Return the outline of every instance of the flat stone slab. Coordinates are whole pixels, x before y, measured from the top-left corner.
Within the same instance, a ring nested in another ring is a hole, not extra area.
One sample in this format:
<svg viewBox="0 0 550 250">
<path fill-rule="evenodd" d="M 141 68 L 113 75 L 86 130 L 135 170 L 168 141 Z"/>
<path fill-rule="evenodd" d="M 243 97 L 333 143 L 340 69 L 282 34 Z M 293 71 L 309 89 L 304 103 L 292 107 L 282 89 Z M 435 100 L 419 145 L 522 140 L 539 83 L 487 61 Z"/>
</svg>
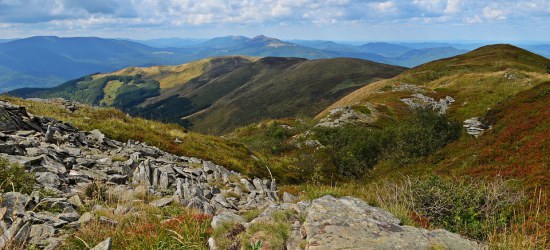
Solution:
<svg viewBox="0 0 550 250">
<path fill-rule="evenodd" d="M 338 199 L 331 196 L 324 197 L 314 200 L 308 210 L 304 226 L 308 250 L 327 249 L 451 249 L 462 250 L 483 248 L 476 243 L 444 230 L 437 230 L 431 231 L 424 229 L 399 225 L 401 221 L 391 214 L 379 208 L 371 207 L 362 200 L 352 197 L 346 197 Z"/>
</svg>

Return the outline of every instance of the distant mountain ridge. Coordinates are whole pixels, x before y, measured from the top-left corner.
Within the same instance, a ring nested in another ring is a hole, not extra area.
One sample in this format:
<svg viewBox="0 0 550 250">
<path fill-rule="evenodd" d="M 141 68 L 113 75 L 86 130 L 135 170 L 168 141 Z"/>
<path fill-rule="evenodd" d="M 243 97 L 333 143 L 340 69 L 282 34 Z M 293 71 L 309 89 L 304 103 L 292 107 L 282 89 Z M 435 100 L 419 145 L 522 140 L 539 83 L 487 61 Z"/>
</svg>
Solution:
<svg viewBox="0 0 550 250">
<path fill-rule="evenodd" d="M 413 67 L 429 61 L 454 56 L 476 48 L 483 44 L 435 43 L 395 43 L 373 42 L 360 45 L 353 45 L 339 42 L 325 41 L 310 41 L 300 40 L 286 41 L 261 35 L 251 38 L 243 36 L 230 36 L 214 38 L 209 40 L 191 38 L 187 39 L 174 38 L 139 41 L 124 39 L 106 39 L 94 37 L 85 37 L 63 38 L 50 36 L 8 40 L 0 40 L 0 91 L 8 91 L 12 89 L 24 87 L 51 87 L 80 76 L 100 72 L 110 72 L 131 66 L 176 65 L 209 57 L 238 55 L 258 57 L 276 56 L 281 57 L 297 57 L 311 59 L 349 57 L 363 59 L 382 63 Z M 550 57 L 550 45 L 526 45 L 522 47 L 545 56 Z"/>
<path fill-rule="evenodd" d="M 16 87 L 35 86 L 47 87 L 54 86 L 65 80 L 96 72 L 107 72 L 134 65 L 141 66 L 169 64 L 185 61 L 186 57 L 161 49 L 156 49 L 139 43 L 120 40 L 89 37 L 83 38 L 62 38 L 50 36 L 51 37 L 31 37 L 0 44 L 0 89 L 5 90 Z"/>
</svg>

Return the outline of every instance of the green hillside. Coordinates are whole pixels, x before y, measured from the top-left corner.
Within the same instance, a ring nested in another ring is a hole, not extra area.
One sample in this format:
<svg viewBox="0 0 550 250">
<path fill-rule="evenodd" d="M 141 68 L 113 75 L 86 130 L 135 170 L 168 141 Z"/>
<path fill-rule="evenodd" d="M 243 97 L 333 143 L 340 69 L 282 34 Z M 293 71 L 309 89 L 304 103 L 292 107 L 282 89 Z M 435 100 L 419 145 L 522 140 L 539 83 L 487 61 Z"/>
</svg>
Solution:
<svg viewBox="0 0 550 250">
<path fill-rule="evenodd" d="M 296 58 L 269 57 L 261 59 L 235 56 L 206 59 L 177 66 L 160 66 L 144 68 L 132 67 L 108 74 L 97 74 L 70 81 L 52 89 L 19 89 L 9 94 L 26 98 L 31 97 L 51 98 L 56 97 L 79 101 L 87 104 L 119 108 L 130 114 L 183 125 L 195 131 L 216 134 L 228 132 L 235 128 L 266 119 L 289 117 L 300 115 L 313 116 L 340 98 L 365 85 L 378 80 L 390 78 L 402 72 L 404 68 L 376 63 L 364 60 L 343 58 L 311 60 Z"/>
<path fill-rule="evenodd" d="M 549 79 L 550 65 L 550 59 L 532 53 L 510 45 L 489 45 L 459 56 L 435 61 L 421 65 L 405 72 L 394 78 L 377 82 L 364 87 L 337 101 L 317 117 L 323 117 L 333 108 L 368 102 L 373 104 L 386 106 L 390 112 L 384 112 L 389 115 L 406 113 L 407 107 L 400 99 L 409 97 L 418 91 L 437 100 L 446 96 L 451 96 L 456 101 L 449 108 L 448 113 L 451 117 L 462 120 L 483 115 L 486 111 L 521 91 L 527 90 Z M 409 86 L 417 86 L 415 90 L 405 89 Z"/>
</svg>

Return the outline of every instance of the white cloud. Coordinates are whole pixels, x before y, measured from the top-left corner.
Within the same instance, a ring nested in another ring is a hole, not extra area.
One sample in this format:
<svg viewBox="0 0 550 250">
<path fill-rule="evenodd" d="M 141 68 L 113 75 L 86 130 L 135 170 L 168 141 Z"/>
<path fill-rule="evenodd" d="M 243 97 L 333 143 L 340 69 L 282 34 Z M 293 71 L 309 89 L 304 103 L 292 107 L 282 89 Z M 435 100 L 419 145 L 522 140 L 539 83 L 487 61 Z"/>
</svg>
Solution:
<svg viewBox="0 0 550 250">
<path fill-rule="evenodd" d="M 375 10 L 383 13 L 394 12 L 396 11 L 396 4 L 392 1 L 388 1 L 384 2 L 379 2 L 371 3 L 371 7 Z"/>
<path fill-rule="evenodd" d="M 471 24 L 475 24 L 482 23 L 483 21 L 479 15 L 474 15 L 476 16 L 467 17 L 465 18 L 466 22 L 466 23 Z"/>
<path fill-rule="evenodd" d="M 504 11 L 499 9 L 494 8 L 487 6 L 484 8 L 483 9 L 483 15 L 486 19 L 493 20 L 502 20 L 506 19 L 506 17 Z"/>
<path fill-rule="evenodd" d="M 447 3 L 446 7 L 444 11 L 446 13 L 456 13 L 460 11 L 462 7 L 463 3 L 464 4 L 463 0 L 448 0 Z"/>
<path fill-rule="evenodd" d="M 404 25 L 446 25 L 450 24 L 481 25 L 485 23 L 528 23 L 533 20 L 548 20 L 550 16 L 550 0 L 545 0 L 0 0 L 0 22 L 8 33 L 6 24 L 17 24 L 18 28 L 23 26 L 30 30 L 39 27 L 68 27 L 86 29 L 120 30 L 130 27 L 149 27 L 153 26 L 163 29 L 181 30 L 213 26 L 242 27 L 246 28 L 276 26 L 283 24 L 288 27 L 301 25 L 322 27 L 336 24 L 356 27 L 369 24 L 386 25 L 398 23 Z"/>
</svg>

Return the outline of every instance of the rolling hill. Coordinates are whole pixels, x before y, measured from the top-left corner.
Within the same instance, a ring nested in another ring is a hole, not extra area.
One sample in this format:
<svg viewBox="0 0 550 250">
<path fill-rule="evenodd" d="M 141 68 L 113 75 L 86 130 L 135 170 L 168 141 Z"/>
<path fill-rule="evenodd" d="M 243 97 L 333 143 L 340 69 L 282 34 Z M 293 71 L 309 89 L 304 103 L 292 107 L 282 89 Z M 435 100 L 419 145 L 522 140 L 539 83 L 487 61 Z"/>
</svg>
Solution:
<svg viewBox="0 0 550 250">
<path fill-rule="evenodd" d="M 23 97 L 41 97 L 45 98 L 60 97 L 95 105 L 118 107 L 129 113 L 148 118 L 178 123 L 200 132 L 219 134 L 227 132 L 235 128 L 265 119 L 288 117 L 299 115 L 313 116 L 340 98 L 365 85 L 378 80 L 390 78 L 402 72 L 405 68 L 371 62 L 365 60 L 344 58 L 309 60 L 301 58 L 268 57 L 259 59 L 249 57 L 232 56 L 205 59 L 177 66 L 132 67 L 111 73 L 90 75 L 70 81 L 52 89 L 18 89 L 8 94 Z"/>
<path fill-rule="evenodd" d="M 442 172 L 473 175 L 492 176 L 499 174 L 508 178 L 518 178 L 534 185 L 542 185 L 548 179 L 540 172 L 548 168 L 548 157 L 539 155 L 548 145 L 547 135 L 548 131 L 548 86 L 550 82 L 550 60 L 546 58 L 511 45 L 500 44 L 485 46 L 465 54 L 424 64 L 409 70 L 391 79 L 375 82 L 353 92 L 335 103 L 316 117 L 320 119 L 332 116 L 331 111 L 346 107 L 358 110 L 364 106 L 369 107 L 370 120 L 364 119 L 366 126 L 383 126 L 389 122 L 399 121 L 410 114 L 410 105 L 431 107 L 446 113 L 449 118 L 462 123 L 469 128 L 472 122 L 480 121 L 475 129 L 484 131 L 477 139 L 464 133 L 460 140 L 450 144 L 435 156 L 416 165 L 403 168 L 390 164 L 374 168 L 375 176 L 388 176 L 394 173 L 429 172 L 426 166 Z"/>
</svg>

